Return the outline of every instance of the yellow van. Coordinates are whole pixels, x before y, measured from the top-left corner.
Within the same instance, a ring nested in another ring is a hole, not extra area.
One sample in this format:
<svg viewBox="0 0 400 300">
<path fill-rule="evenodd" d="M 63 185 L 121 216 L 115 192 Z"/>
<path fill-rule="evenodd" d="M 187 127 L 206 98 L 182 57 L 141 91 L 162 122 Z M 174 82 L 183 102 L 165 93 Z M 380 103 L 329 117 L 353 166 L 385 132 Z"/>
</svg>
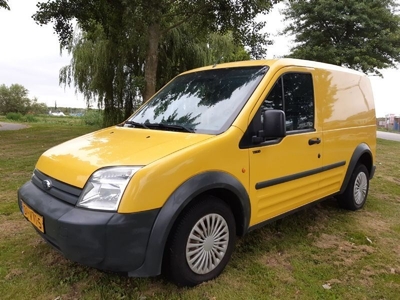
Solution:
<svg viewBox="0 0 400 300">
<path fill-rule="evenodd" d="M 362 209 L 367 197 L 369 182 L 375 172 L 376 128 L 374 101 L 368 77 L 361 73 L 332 65 L 291 59 L 240 62 L 210 66 L 183 73 L 175 78 L 146 103 L 124 123 L 76 138 L 46 151 L 38 161 L 31 180 L 19 189 L 18 200 L 21 211 L 43 238 L 69 259 L 96 268 L 127 273 L 131 276 L 155 276 L 163 272 L 175 283 L 182 286 L 192 286 L 217 277 L 226 266 L 234 249 L 236 236 L 242 236 L 252 230 L 316 201 L 336 196 L 340 206 L 352 210 Z"/>
</svg>

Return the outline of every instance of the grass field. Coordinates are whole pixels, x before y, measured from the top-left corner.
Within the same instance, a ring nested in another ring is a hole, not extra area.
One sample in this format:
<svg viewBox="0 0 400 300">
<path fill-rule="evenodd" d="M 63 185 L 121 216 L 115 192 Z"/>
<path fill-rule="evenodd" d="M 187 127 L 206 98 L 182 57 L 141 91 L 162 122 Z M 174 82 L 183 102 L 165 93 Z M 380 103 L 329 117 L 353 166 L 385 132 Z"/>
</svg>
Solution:
<svg viewBox="0 0 400 300">
<path fill-rule="evenodd" d="M 371 182 L 370 191 L 366 207 L 359 212 L 350 212 L 339 209 L 334 198 L 251 233 L 238 241 L 232 260 L 220 278 L 191 289 L 179 289 L 160 277 L 147 279 L 128 278 L 120 275 L 102 272 L 68 261 L 40 239 L 32 227 L 19 212 L 16 199 L 16 190 L 30 178 L 35 163 L 42 152 L 52 146 L 95 129 L 77 124 L 31 124 L 30 128 L 18 131 L 0 131 L 0 299 L 201 299 L 400 299 L 400 143 L 378 140 L 377 173 Z"/>
</svg>

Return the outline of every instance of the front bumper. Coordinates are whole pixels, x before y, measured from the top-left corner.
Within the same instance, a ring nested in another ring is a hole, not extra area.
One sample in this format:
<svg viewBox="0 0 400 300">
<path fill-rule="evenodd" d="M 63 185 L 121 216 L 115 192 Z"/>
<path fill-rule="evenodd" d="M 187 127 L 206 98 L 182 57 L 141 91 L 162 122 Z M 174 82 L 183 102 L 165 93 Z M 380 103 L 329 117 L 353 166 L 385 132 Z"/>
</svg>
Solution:
<svg viewBox="0 0 400 300">
<path fill-rule="evenodd" d="M 21 200 L 37 213 L 43 217 L 44 227 L 44 233 L 37 231 L 45 240 L 57 249 L 67 258 L 78 263 L 100 269 L 118 272 L 132 272 L 140 268 L 144 261 L 150 234 L 159 209 L 152 210 L 139 213 L 123 214 L 82 209 L 60 200 L 48 194 L 29 181 L 18 190 L 18 203 L 21 211 Z"/>
</svg>

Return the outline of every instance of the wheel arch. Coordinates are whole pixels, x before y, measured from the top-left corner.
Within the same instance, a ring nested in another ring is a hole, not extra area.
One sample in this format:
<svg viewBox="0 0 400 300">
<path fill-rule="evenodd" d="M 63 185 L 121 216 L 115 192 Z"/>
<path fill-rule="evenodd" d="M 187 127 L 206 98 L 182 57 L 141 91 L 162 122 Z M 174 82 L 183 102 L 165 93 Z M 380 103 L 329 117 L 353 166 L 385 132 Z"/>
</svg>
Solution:
<svg viewBox="0 0 400 300">
<path fill-rule="evenodd" d="M 129 276 L 153 276 L 161 274 L 161 270 L 165 247 L 172 228 L 178 218 L 185 209 L 199 199 L 200 196 L 209 194 L 218 197 L 228 204 L 231 208 L 236 221 L 237 234 L 241 236 L 245 234 L 249 226 L 250 218 L 250 200 L 247 192 L 243 185 L 234 177 L 228 173 L 213 171 L 199 174 L 191 178 L 178 187 L 165 203 L 158 214 L 153 226 L 147 246 L 146 256 L 143 265 L 138 269 L 129 273 Z"/>
<path fill-rule="evenodd" d="M 369 173 L 371 179 L 372 179 L 374 172 L 374 167 L 373 156 L 371 151 L 368 145 L 364 143 L 362 143 L 357 146 L 350 160 L 345 177 L 340 190 L 339 194 L 342 194 L 345 190 L 356 167 L 359 163 L 361 163 L 365 165 Z"/>
</svg>

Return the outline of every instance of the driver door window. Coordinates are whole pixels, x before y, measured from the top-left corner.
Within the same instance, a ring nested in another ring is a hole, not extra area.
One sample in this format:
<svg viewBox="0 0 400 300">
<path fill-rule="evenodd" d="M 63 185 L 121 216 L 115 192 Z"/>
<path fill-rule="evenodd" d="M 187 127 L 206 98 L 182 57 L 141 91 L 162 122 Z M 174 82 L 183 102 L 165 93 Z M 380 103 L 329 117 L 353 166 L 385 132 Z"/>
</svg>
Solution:
<svg viewBox="0 0 400 300">
<path fill-rule="evenodd" d="M 286 130 L 291 131 L 311 129 L 314 129 L 314 98 L 312 76 L 311 74 L 303 73 L 288 73 L 283 75 L 279 78 L 261 106 L 261 111 L 268 109 L 279 109 L 284 111 L 286 116 Z"/>
</svg>

